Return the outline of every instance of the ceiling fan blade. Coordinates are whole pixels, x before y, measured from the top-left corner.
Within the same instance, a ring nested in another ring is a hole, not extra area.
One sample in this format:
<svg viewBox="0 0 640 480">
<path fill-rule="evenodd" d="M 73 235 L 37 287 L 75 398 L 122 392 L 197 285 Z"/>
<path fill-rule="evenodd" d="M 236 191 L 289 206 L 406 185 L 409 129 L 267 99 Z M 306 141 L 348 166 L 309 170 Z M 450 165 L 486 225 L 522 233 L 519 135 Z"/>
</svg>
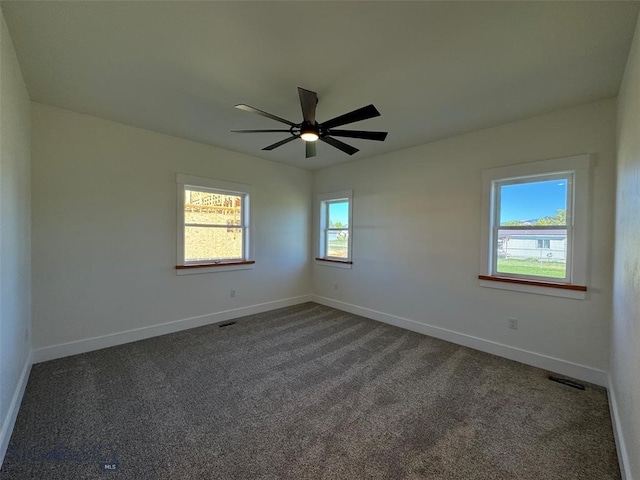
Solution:
<svg viewBox="0 0 640 480">
<path fill-rule="evenodd" d="M 259 130 L 233 130 L 230 132 L 235 133 L 275 133 L 290 132 L 290 130 L 288 129 L 263 129 Z"/>
<path fill-rule="evenodd" d="M 352 155 L 360 150 L 356 148 L 338 140 L 331 137 L 326 136 L 324 137 L 320 137 L 319 139 L 324 142 L 329 144 L 336 148 L 337 148 L 350 155 Z"/>
<path fill-rule="evenodd" d="M 330 130 L 328 134 L 332 136 L 343 137 L 356 138 L 369 140 L 384 141 L 389 132 L 369 131 L 347 130 Z"/>
<path fill-rule="evenodd" d="M 327 129 L 375 117 L 380 116 L 379 112 L 372 104 L 361 108 L 326 121 L 321 124 L 322 128 Z"/>
<path fill-rule="evenodd" d="M 306 158 L 316 157 L 316 142 L 305 142 L 305 148 Z"/>
<path fill-rule="evenodd" d="M 316 121 L 315 118 L 316 107 L 318 100 L 316 92 L 311 91 L 298 87 L 300 102 L 304 121 L 309 123 L 314 126 Z"/>
<path fill-rule="evenodd" d="M 262 150 L 272 150 L 299 138 L 298 136 L 292 136 L 285 139 L 268 146 L 263 148 Z"/>
<path fill-rule="evenodd" d="M 234 107 L 242 110 L 254 113 L 279 122 L 284 123 L 291 126 L 297 126 L 294 123 L 280 117 L 273 115 L 269 113 L 255 108 L 245 104 L 239 104 Z"/>
</svg>

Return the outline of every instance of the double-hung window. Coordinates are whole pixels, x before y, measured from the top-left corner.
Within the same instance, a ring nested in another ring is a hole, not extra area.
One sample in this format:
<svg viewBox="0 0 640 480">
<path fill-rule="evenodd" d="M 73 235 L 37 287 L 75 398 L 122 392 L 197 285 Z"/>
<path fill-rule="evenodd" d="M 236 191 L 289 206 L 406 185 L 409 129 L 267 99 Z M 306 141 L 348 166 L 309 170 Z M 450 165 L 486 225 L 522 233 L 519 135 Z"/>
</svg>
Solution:
<svg viewBox="0 0 640 480">
<path fill-rule="evenodd" d="M 250 185 L 240 184 L 178 174 L 177 178 L 178 188 L 178 270 L 209 267 L 218 272 L 222 266 L 227 269 L 244 268 L 253 263 L 251 259 L 250 226 Z"/>
<path fill-rule="evenodd" d="M 526 176 L 521 178 L 497 180 L 493 181 L 494 215 L 492 226 L 492 262 L 491 269 L 494 274 L 507 277 L 570 283 L 570 269 L 572 236 L 573 172 L 561 172 L 556 174 Z"/>
<path fill-rule="evenodd" d="M 588 216 L 589 174 L 591 159 L 589 155 L 580 155 L 572 157 L 496 168 L 483 171 L 483 191 L 484 198 L 480 285 L 490 287 L 576 298 L 583 298 L 586 287 L 588 232 Z"/>
<path fill-rule="evenodd" d="M 329 193 L 319 195 L 319 224 L 318 255 L 317 260 L 337 264 L 350 265 L 352 261 L 352 190 L 339 192 Z"/>
</svg>

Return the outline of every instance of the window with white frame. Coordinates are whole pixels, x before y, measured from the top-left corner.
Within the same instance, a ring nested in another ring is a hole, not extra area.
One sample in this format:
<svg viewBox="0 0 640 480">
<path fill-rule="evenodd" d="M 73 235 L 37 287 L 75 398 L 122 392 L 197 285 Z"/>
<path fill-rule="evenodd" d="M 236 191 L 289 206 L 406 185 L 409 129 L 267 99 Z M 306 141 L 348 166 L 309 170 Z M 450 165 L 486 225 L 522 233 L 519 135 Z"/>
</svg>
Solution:
<svg viewBox="0 0 640 480">
<path fill-rule="evenodd" d="M 484 194 L 482 246 L 481 285 L 514 290 L 580 298 L 581 293 L 549 293 L 554 287 L 581 292 L 586 291 L 586 274 L 587 270 L 589 173 L 591 161 L 589 154 L 558 159 L 496 168 L 483 171 L 483 190 Z M 536 291 L 535 287 L 546 287 L 544 292 Z"/>
<path fill-rule="evenodd" d="M 251 263 L 250 222 L 250 186 L 241 184 L 179 174 L 177 178 L 178 188 L 178 248 L 177 259 L 178 269 L 245 265 Z"/>
<path fill-rule="evenodd" d="M 337 263 L 350 264 L 352 257 L 352 236 L 351 231 L 352 225 L 352 191 L 344 191 L 340 192 L 328 193 L 319 195 L 319 233 L 320 231 L 318 242 L 319 248 L 317 260 L 323 260 Z"/>
<path fill-rule="evenodd" d="M 535 175 L 512 179 L 493 180 L 494 211 L 492 229 L 492 273 L 506 277 L 540 279 L 562 282 L 570 282 L 570 268 L 572 228 L 572 198 L 573 172 L 562 172 L 549 175 Z M 551 249 L 551 238 L 554 238 L 554 250 Z"/>
</svg>

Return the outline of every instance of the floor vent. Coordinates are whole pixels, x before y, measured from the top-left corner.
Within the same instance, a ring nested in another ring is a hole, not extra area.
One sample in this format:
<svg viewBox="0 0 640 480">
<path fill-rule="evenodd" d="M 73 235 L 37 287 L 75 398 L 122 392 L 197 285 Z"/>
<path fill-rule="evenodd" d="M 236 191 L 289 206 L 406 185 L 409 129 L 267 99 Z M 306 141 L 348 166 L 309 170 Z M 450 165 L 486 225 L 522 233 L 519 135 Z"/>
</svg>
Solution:
<svg viewBox="0 0 640 480">
<path fill-rule="evenodd" d="M 570 380 L 557 377 L 553 376 L 549 376 L 548 378 L 553 381 L 572 387 L 581 390 L 585 390 L 585 386 L 576 382 Z"/>
<path fill-rule="evenodd" d="M 235 324 L 236 323 L 235 321 L 231 321 L 231 322 L 222 323 L 218 325 L 220 328 L 230 326 Z"/>
</svg>

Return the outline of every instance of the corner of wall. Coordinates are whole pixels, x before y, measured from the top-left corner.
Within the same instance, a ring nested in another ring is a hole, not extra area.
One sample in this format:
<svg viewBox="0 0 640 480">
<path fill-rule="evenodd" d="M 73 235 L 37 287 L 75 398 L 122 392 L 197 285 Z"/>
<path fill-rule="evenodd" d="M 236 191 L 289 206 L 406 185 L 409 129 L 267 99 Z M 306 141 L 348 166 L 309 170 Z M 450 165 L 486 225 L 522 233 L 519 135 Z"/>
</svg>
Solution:
<svg viewBox="0 0 640 480">
<path fill-rule="evenodd" d="M 25 391 L 29 376 L 33 363 L 33 353 L 30 352 L 25 362 L 20 375 L 18 383 L 14 392 L 8 409 L 0 430 L 0 469 L 8 449 L 9 443 Z"/>
<path fill-rule="evenodd" d="M 0 8 L 0 61 L 2 65 L 0 72 L 0 101 L 2 108 L 0 121 L 0 263 L 0 466 L 3 461 L 18 413 L 32 364 L 31 337 L 31 144 L 30 117 L 30 100 L 3 11 Z"/>
<path fill-rule="evenodd" d="M 608 378 L 608 384 L 607 389 L 610 414 L 612 422 L 612 427 L 616 444 L 616 448 L 621 475 L 622 480 L 632 480 L 631 473 L 630 459 L 624 438 L 622 426 L 622 421 L 620 417 L 615 389 L 611 376 L 609 373 Z"/>
<path fill-rule="evenodd" d="M 640 235 L 640 216 L 637 207 L 640 196 L 638 185 L 640 181 L 640 123 L 637 118 L 640 105 L 640 14 L 636 26 L 618 96 L 616 143 L 616 200 L 613 293 L 611 316 L 609 390 L 610 408 L 623 480 L 640 479 L 640 404 L 636 401 L 640 393 L 640 354 L 638 348 L 638 334 L 640 330 L 640 307 L 637 300 L 640 293 L 640 280 L 637 273 L 640 268 L 640 251 L 637 246 Z"/>
</svg>

